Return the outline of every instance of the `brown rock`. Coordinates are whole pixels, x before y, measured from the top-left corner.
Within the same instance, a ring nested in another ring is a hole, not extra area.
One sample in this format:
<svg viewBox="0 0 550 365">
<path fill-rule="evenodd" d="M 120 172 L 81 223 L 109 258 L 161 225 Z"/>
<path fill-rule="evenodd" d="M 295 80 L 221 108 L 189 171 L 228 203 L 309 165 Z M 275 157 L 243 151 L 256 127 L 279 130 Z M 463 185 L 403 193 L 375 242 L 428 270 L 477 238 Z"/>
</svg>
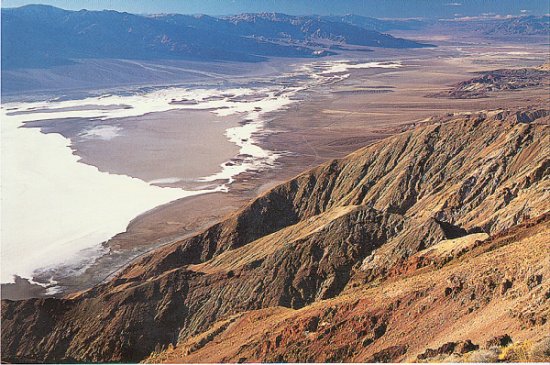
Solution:
<svg viewBox="0 0 550 365">
<path fill-rule="evenodd" d="M 477 350 L 479 349 L 479 345 L 477 345 L 473 344 L 470 340 L 465 340 L 467 341 L 462 341 L 457 344 L 454 350 L 454 352 L 461 354 Z"/>
<path fill-rule="evenodd" d="M 550 113 L 545 109 L 504 111 L 490 117 L 485 113 L 470 116 L 450 117 L 408 131 L 361 149 L 341 160 L 330 161 L 268 191 L 237 212 L 195 236 L 160 248 L 132 263 L 109 281 L 71 298 L 2 301 L 2 361 L 68 362 L 132 362 L 144 360 L 154 351 L 207 332 L 220 322 L 235 315 L 264 310 L 308 310 L 329 300 L 346 300 L 351 283 L 361 283 L 353 293 L 355 301 L 365 298 L 364 290 L 371 290 L 379 296 L 359 313 L 351 314 L 352 303 L 338 303 L 320 318 L 317 331 L 325 336 L 315 344 L 304 333 L 316 327 L 303 317 L 281 320 L 256 318 L 255 326 L 248 329 L 250 335 L 263 323 L 265 331 L 280 323 L 280 341 L 270 341 L 270 351 L 258 359 L 247 353 L 246 361 L 264 361 L 282 358 L 289 361 L 328 360 L 329 352 L 337 359 L 397 359 L 408 351 L 405 345 L 395 345 L 373 355 L 374 346 L 363 347 L 356 333 L 366 330 L 376 342 L 395 337 L 403 323 L 410 320 L 419 325 L 436 308 L 449 322 L 432 319 L 430 325 L 443 327 L 464 317 L 466 309 L 458 306 L 475 291 L 476 308 L 498 299 L 498 286 L 501 274 L 476 270 L 472 265 L 467 273 L 451 262 L 441 267 L 423 266 L 434 275 L 419 281 L 415 286 L 431 285 L 412 292 L 404 283 L 401 292 L 385 287 L 396 307 L 391 312 L 387 307 L 388 298 L 375 290 L 377 285 L 384 286 L 391 272 L 395 281 L 419 274 L 416 269 L 405 272 L 391 269 L 418 253 L 448 239 L 481 229 L 493 237 L 461 258 L 465 260 L 479 260 L 484 266 L 511 270 L 528 264 L 514 259 L 530 253 L 507 248 L 510 242 L 520 242 L 540 250 L 539 232 L 546 232 L 550 137 L 545 121 Z M 524 297 L 517 313 L 532 311 L 533 326 L 545 325 L 544 298 Z M 513 266 L 495 259 L 489 264 L 478 254 L 485 250 L 487 254 L 502 247 Z M 507 202 L 500 195 L 505 187 L 522 186 L 525 176 L 531 176 L 529 186 L 519 190 L 515 198 Z M 376 306 L 377 323 L 355 317 Z M 237 361 L 246 355 L 227 352 L 226 357 Z M 531 223 L 536 229 L 523 224 L 527 215 L 535 217 Z M 523 272 L 516 271 L 520 282 L 529 282 Z M 532 243 L 521 241 L 527 233 L 535 238 Z M 416 341 L 417 332 L 410 329 L 409 341 Z M 217 342 L 208 341 L 204 351 Z M 542 277 L 531 282 L 542 284 Z M 429 296 L 438 300 L 428 303 Z"/>
<path fill-rule="evenodd" d="M 367 360 L 367 362 L 376 363 L 380 363 L 397 362 L 400 357 L 406 354 L 408 347 L 405 345 L 395 345 L 397 346 L 392 346 L 384 349 L 372 355 L 372 357 Z"/>
<path fill-rule="evenodd" d="M 501 284 L 501 295 L 503 295 L 511 288 L 513 284 L 511 283 L 513 282 L 508 279 L 505 279 Z"/>
<path fill-rule="evenodd" d="M 455 342 L 449 342 L 444 344 L 436 349 L 428 349 L 423 353 L 418 355 L 417 358 L 419 360 L 424 360 L 436 357 L 442 355 L 450 355 L 454 353 L 462 354 L 473 351 L 479 349 L 479 346 L 472 343 L 469 339 L 465 341 Z"/>
<path fill-rule="evenodd" d="M 542 274 L 539 274 L 535 275 L 530 275 L 527 281 L 527 285 L 529 289 L 530 290 L 531 290 L 535 287 L 541 284 L 542 282 L 543 277 Z"/>
<path fill-rule="evenodd" d="M 486 342 L 485 346 L 486 348 L 497 347 L 503 347 L 508 345 L 512 343 L 512 338 L 507 334 L 503 334 L 505 335 L 501 335 L 494 337 Z"/>
</svg>

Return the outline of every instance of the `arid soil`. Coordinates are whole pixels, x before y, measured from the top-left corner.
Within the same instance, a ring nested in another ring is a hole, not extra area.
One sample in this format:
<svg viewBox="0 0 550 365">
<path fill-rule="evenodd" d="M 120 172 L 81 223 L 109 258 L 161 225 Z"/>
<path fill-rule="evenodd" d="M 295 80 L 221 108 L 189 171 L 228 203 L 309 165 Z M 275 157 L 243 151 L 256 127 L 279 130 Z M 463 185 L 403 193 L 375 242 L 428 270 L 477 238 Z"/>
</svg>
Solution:
<svg viewBox="0 0 550 365">
<path fill-rule="evenodd" d="M 326 89 L 315 91 L 305 100 L 293 105 L 290 110 L 272 114 L 267 123 L 267 133 L 257 137 L 264 148 L 285 153 L 274 169 L 259 173 L 253 172 L 240 175 L 228 193 L 215 193 L 177 201 L 137 217 L 126 230 L 106 243 L 112 254 L 102 258 L 81 276 L 64 278 L 59 282 L 70 291 L 85 289 L 101 281 L 129 262 L 133 258 L 161 245 L 181 239 L 223 218 L 226 214 L 239 208 L 267 189 L 287 180 L 307 169 L 333 158 L 339 158 L 359 148 L 412 127 L 422 121 L 435 115 L 445 116 L 449 113 L 468 113 L 479 110 L 526 107 L 532 105 L 544 105 L 547 101 L 547 92 L 544 86 L 526 88 L 519 90 L 501 90 L 487 98 L 468 100 L 434 97 L 429 94 L 448 91 L 457 83 L 472 78 L 474 72 L 484 72 L 504 67 L 540 65 L 545 59 L 545 47 L 529 44 L 521 44 L 472 47 L 458 53 L 455 46 L 444 45 L 434 49 L 410 52 L 378 50 L 365 55 L 370 59 L 400 59 L 404 66 L 398 69 L 380 70 L 351 70 L 350 78 Z M 139 163 L 116 168 L 140 171 Z M 22 295 L 14 298 L 25 297 L 25 291 L 35 296 L 35 291 L 28 291 L 25 285 Z M 96 157 L 84 156 L 88 163 L 96 163 Z M 172 154 L 170 167 L 179 164 Z M 8 290 L 4 290 L 4 298 L 10 298 Z M 175 118 L 170 125 L 178 125 Z"/>
<path fill-rule="evenodd" d="M 515 341 L 528 341 L 539 346 L 549 329 L 548 261 L 542 260 L 547 252 L 550 137 L 550 112 L 545 105 L 435 116 L 406 131 L 358 150 L 342 159 L 331 160 L 263 193 L 243 208 L 195 236 L 176 241 L 140 258 L 102 285 L 65 297 L 2 302 L 2 358 L 7 361 L 175 361 L 383 361 L 424 360 L 440 355 L 465 356 L 495 337 L 507 334 Z"/>
<path fill-rule="evenodd" d="M 280 307 L 250 311 L 230 316 L 215 323 L 209 330 L 187 339 L 176 346 L 153 354 L 148 358 L 148 362 L 182 363 L 247 362 L 283 362 L 304 361 L 313 362 L 438 361 L 449 359 L 455 362 L 484 360 L 478 354 L 497 354 L 487 360 L 497 361 L 498 353 L 493 339 L 507 335 L 515 343 L 540 341 L 548 332 L 548 283 L 542 285 L 537 280 L 550 274 L 548 261 L 539 261 L 547 253 L 549 228 L 548 215 L 529 221 L 490 239 L 470 235 L 454 240 L 452 247 L 465 243 L 461 251 L 452 252 L 446 241 L 419 252 L 411 257 L 385 280 L 347 290 L 335 299 L 322 301 L 298 310 Z M 508 358 L 513 361 L 524 361 L 528 358 Z M 543 357 L 530 358 L 538 361 L 549 360 Z"/>
<path fill-rule="evenodd" d="M 546 88 L 550 93 L 550 71 L 547 70 L 548 64 L 537 68 L 509 69 L 491 71 L 483 73 L 479 76 L 456 84 L 451 90 L 434 94 L 431 96 L 440 97 L 468 99 L 489 97 L 491 93 L 503 90 L 516 90 L 534 87 L 541 87 Z"/>
</svg>

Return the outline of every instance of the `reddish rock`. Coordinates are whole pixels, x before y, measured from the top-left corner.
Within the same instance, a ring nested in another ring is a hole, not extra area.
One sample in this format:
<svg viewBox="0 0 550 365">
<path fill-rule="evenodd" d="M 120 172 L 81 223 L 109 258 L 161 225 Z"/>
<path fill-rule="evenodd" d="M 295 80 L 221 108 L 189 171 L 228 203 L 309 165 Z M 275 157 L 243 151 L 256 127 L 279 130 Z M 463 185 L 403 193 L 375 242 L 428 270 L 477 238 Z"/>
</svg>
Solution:
<svg viewBox="0 0 550 365">
<path fill-rule="evenodd" d="M 382 363 L 397 362 L 400 357 L 406 354 L 408 347 L 405 345 L 395 345 L 397 346 L 392 346 L 384 349 L 372 355 L 372 357 L 367 360 L 367 362 L 376 363 Z"/>
</svg>

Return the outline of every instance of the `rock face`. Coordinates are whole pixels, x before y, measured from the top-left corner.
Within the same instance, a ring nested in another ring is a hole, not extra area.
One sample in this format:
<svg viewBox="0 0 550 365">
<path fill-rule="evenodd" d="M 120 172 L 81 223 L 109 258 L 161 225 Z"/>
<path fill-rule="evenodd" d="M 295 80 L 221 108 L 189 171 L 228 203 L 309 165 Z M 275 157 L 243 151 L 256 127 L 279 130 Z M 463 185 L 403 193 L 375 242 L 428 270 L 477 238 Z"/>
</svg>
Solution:
<svg viewBox="0 0 550 365">
<path fill-rule="evenodd" d="M 449 342 L 444 344 L 437 349 L 428 349 L 423 353 L 417 356 L 417 360 L 424 360 L 428 359 L 433 358 L 440 355 L 450 355 L 454 353 L 462 354 L 473 351 L 479 349 L 479 346 L 474 344 L 469 340 L 458 342 Z"/>
<path fill-rule="evenodd" d="M 127 267 L 110 281 L 89 290 L 60 299 L 38 299 L 2 302 L 2 359 L 6 361 L 79 361 L 88 362 L 153 360 L 185 362 L 240 361 L 397 361 L 414 358 L 428 349 L 467 338 L 479 344 L 505 331 L 515 337 L 524 328 L 534 328 L 537 334 L 548 328 L 548 263 L 540 260 L 547 246 L 550 157 L 549 110 L 532 108 L 528 110 L 498 111 L 433 120 L 424 125 L 361 149 L 341 160 L 330 161 L 268 191 L 241 210 L 194 237 L 157 250 Z M 466 316 L 478 316 L 478 327 L 470 326 L 472 337 L 444 338 Z M 507 324 L 510 328 L 494 333 L 481 331 L 484 324 Z"/>
</svg>

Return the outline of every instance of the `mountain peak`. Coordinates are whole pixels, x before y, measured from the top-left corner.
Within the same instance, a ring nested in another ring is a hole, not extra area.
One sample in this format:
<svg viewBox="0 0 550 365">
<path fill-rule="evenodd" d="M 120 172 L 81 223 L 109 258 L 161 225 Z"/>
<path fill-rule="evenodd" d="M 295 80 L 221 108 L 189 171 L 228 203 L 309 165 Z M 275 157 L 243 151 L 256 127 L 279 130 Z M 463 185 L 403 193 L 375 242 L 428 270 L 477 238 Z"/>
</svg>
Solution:
<svg viewBox="0 0 550 365">
<path fill-rule="evenodd" d="M 309 17 L 296 17 L 278 13 L 245 14 L 224 18 L 215 18 L 205 15 L 163 15 L 141 16 L 109 10 L 99 11 L 82 10 L 77 12 L 67 11 L 50 6 L 33 5 L 9 10 L 10 16 L 2 20 L 2 39 L 18 39 L 19 42 L 2 42 L 2 64 L 4 69 L 17 68 L 42 68 L 73 63 L 85 58 L 138 59 L 177 59 L 258 62 L 270 57 L 321 57 L 334 54 L 334 50 L 317 42 L 309 43 L 310 39 L 342 42 L 344 39 L 349 45 L 395 48 L 414 48 L 428 46 L 420 43 L 372 32 L 344 23 L 335 24 L 324 20 L 315 20 Z M 302 26 L 314 22 L 314 26 Z M 130 22 L 132 32 L 128 32 Z"/>
</svg>

